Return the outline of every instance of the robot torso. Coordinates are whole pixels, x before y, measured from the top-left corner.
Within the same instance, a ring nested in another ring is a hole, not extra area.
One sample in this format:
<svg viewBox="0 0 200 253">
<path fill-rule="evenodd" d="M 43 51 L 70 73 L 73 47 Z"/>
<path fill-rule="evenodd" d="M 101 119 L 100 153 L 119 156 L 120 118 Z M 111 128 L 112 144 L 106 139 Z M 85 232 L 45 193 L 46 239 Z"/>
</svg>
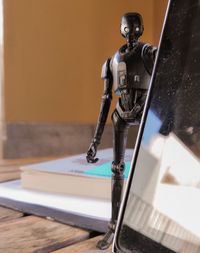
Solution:
<svg viewBox="0 0 200 253">
<path fill-rule="evenodd" d="M 110 68 L 112 73 L 113 81 L 113 88 L 116 95 L 120 97 L 119 101 L 123 110 L 127 111 L 131 111 L 135 103 L 137 89 L 146 93 L 148 89 L 150 81 L 150 74 L 145 65 L 143 56 L 144 48 L 149 46 L 145 44 L 138 42 L 130 52 L 126 50 L 127 46 L 125 45 L 120 48 L 116 53 L 111 60 L 110 64 Z"/>
</svg>

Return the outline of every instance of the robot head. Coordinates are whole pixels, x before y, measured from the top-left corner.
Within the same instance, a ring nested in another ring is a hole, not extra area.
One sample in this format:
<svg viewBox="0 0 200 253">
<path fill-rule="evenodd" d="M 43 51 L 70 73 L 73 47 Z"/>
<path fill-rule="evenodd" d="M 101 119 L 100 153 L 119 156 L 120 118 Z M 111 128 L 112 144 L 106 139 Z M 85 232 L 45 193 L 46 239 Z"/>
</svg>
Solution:
<svg viewBox="0 0 200 253">
<path fill-rule="evenodd" d="M 143 21 L 142 16 L 138 13 L 126 13 L 123 17 L 122 15 L 121 24 L 121 32 L 122 36 L 123 36 L 130 41 L 133 41 L 138 39 L 143 33 L 144 28 L 143 25 Z"/>
</svg>

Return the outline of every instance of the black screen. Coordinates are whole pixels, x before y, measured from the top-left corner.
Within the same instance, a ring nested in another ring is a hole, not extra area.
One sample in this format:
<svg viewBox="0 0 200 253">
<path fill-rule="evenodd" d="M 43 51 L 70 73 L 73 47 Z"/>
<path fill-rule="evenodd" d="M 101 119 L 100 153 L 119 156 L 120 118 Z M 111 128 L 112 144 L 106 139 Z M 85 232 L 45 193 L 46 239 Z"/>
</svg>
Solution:
<svg viewBox="0 0 200 253">
<path fill-rule="evenodd" d="M 137 145 L 127 194 L 117 235 L 116 246 L 122 252 L 143 252 L 147 253 L 166 252 L 195 253 L 200 252 L 200 132 L 200 0 L 172 0 L 170 3 L 161 41 L 151 87 Z"/>
</svg>

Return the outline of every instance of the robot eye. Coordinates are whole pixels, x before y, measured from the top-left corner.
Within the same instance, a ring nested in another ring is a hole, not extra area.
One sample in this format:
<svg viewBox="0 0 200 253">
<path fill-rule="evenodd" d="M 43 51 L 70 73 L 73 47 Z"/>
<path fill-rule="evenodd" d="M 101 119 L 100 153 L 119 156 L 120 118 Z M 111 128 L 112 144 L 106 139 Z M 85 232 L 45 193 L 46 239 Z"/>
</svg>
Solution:
<svg viewBox="0 0 200 253">
<path fill-rule="evenodd" d="M 139 32 L 139 27 L 136 27 L 135 31 L 138 32 Z"/>
<path fill-rule="evenodd" d="M 128 27 L 125 27 L 124 30 L 127 34 L 130 30 Z"/>
</svg>

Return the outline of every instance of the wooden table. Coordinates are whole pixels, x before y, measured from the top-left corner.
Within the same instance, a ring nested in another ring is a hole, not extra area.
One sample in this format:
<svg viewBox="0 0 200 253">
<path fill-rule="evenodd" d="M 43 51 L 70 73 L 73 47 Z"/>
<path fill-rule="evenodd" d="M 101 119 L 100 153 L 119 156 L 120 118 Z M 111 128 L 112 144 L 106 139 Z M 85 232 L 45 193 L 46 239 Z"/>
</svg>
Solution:
<svg viewBox="0 0 200 253">
<path fill-rule="evenodd" d="M 93 231 L 89 231 L 50 220 L 32 215 L 24 214 L 20 212 L 3 207 L 0 202 L 0 253 L 27 253 L 31 252 L 38 253 L 45 253 L 49 252 L 62 253 L 80 253 L 89 250 L 94 250 L 97 242 L 102 236 Z M 0 182 L 3 182 L 20 178 L 20 173 L 19 169 L 20 165 L 47 160 L 48 159 L 24 159 L 8 161 L 0 161 Z"/>
</svg>

